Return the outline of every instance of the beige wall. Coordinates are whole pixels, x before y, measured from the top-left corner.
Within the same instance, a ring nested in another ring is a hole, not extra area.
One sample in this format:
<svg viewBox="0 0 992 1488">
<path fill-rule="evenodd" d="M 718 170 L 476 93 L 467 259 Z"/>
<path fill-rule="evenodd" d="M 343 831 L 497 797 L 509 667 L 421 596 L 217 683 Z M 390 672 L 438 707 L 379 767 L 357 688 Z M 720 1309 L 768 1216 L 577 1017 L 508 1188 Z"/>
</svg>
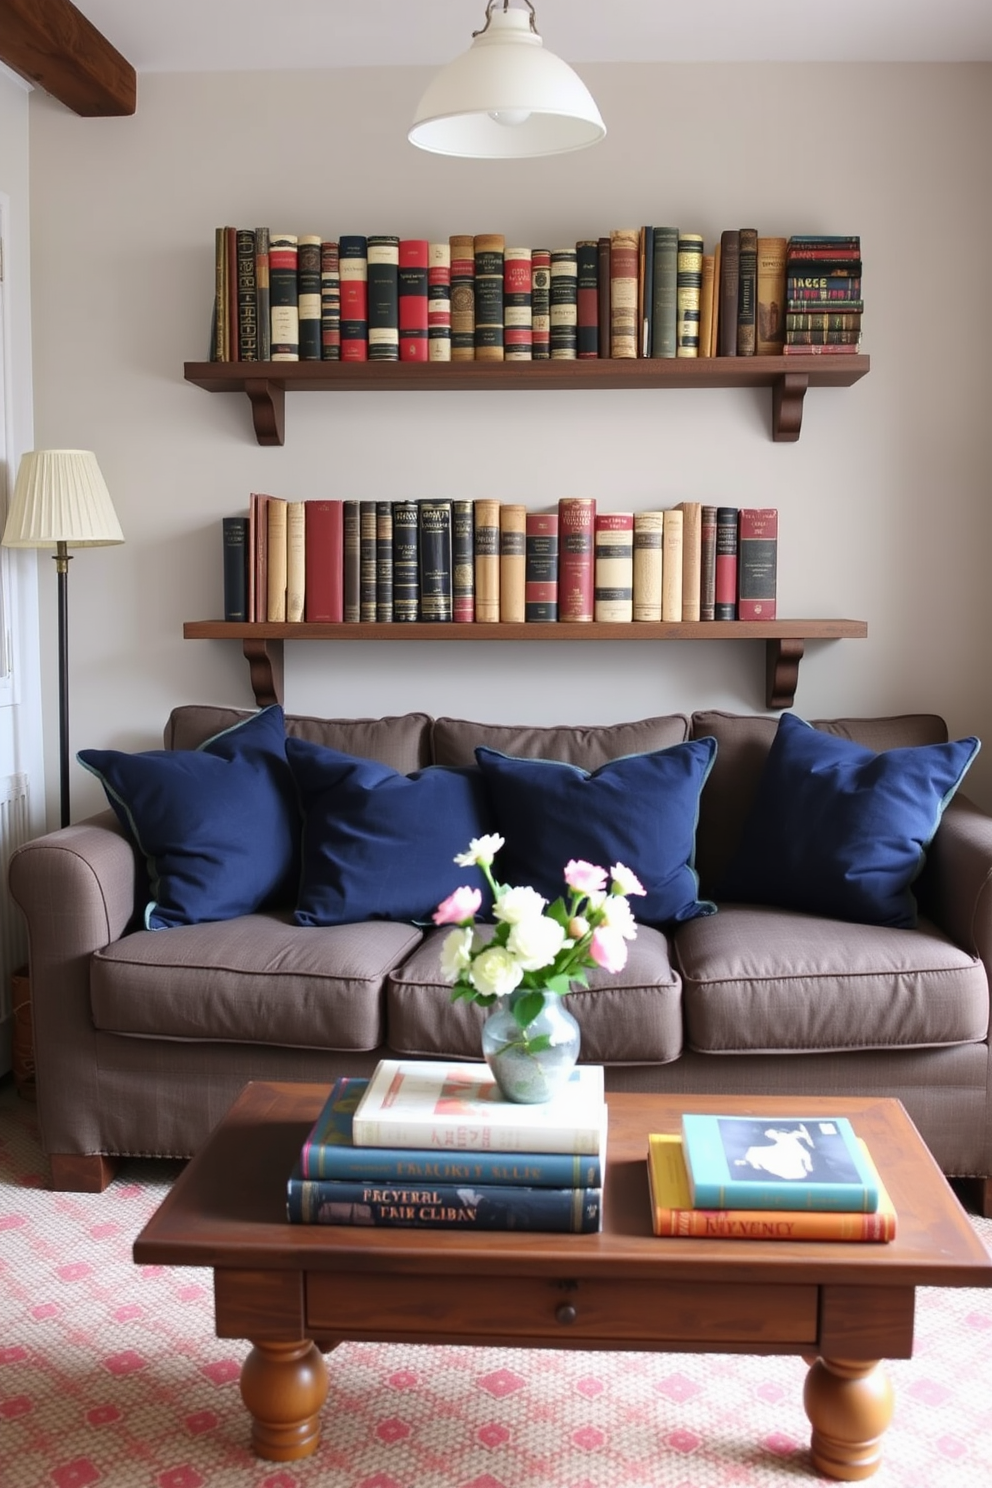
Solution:
<svg viewBox="0 0 992 1488">
<path fill-rule="evenodd" d="M 611 131 L 599 148 L 557 160 L 466 163 L 427 157 L 406 143 L 406 126 L 427 75 L 422 69 L 290 74 L 141 77 L 134 119 L 81 120 L 37 92 L 30 107 L 36 442 L 96 449 L 127 537 L 126 546 L 79 554 L 70 575 L 73 746 L 156 747 L 168 709 L 178 701 L 252 702 L 239 646 L 181 640 L 183 619 L 216 617 L 221 611 L 220 517 L 244 510 L 252 488 L 290 497 L 486 494 L 542 506 L 565 494 L 593 494 L 604 509 L 672 504 L 683 498 L 780 508 L 780 615 L 866 617 L 869 639 L 808 645 L 795 706 L 802 716 L 925 710 L 944 712 L 953 732 L 990 736 L 970 788 L 992 806 L 992 709 L 987 662 L 992 310 L 983 267 L 992 227 L 987 161 L 992 132 L 992 66 L 602 66 L 583 68 Z M 873 371 L 851 390 L 811 391 L 798 445 L 772 444 L 768 392 L 634 392 L 297 395 L 287 400 L 287 445 L 265 450 L 254 444 L 245 397 L 209 395 L 183 382 L 182 362 L 207 356 L 214 226 L 224 222 L 322 233 L 393 231 L 412 237 L 497 229 L 516 242 L 566 243 L 620 226 L 670 221 L 705 234 L 707 252 L 725 226 L 756 225 L 762 233 L 860 232 L 867 266 L 865 337 Z M 412 709 L 510 721 L 610 721 L 692 707 L 762 709 L 764 656 L 760 644 L 514 646 L 287 646 L 288 711 L 375 715 Z M 75 771 L 75 814 L 102 803 L 96 784 Z M 42 573 L 43 622 L 51 631 L 55 597 Z M 43 637 L 54 706 L 54 634 Z"/>
</svg>

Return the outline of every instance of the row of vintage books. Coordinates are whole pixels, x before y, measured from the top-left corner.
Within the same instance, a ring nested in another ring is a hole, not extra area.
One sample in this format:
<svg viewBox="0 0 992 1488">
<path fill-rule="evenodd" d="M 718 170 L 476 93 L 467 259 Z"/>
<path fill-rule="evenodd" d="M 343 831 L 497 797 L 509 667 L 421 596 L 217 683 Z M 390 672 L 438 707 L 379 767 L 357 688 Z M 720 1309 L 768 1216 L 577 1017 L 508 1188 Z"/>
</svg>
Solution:
<svg viewBox="0 0 992 1488">
<path fill-rule="evenodd" d="M 703 235 L 669 226 L 620 229 L 558 248 L 512 246 L 498 233 L 455 235 L 439 241 L 388 234 L 347 234 L 335 239 L 257 229 L 215 229 L 215 287 L 210 353 L 213 361 L 509 361 L 601 358 L 755 356 L 857 344 L 862 306 L 859 236 L 760 236 L 756 228 L 726 229 L 707 255 Z"/>
<path fill-rule="evenodd" d="M 306 623 L 459 622 L 491 623 L 756 621 L 777 618 L 777 509 L 724 507 L 692 501 L 654 510 L 597 512 L 595 497 L 568 497 L 546 511 L 487 498 L 401 500 L 337 499 L 296 501 L 253 492 L 247 514 L 222 518 L 225 621 Z"/>
<path fill-rule="evenodd" d="M 286 1211 L 290 1223 L 383 1227 L 594 1232 L 602 1229 L 607 1163 L 608 1117 L 603 1066 L 577 1066 L 564 1089 L 540 1106 L 517 1105 L 499 1098 L 489 1069 L 476 1064 L 433 1061 L 382 1060 L 371 1078 L 337 1078 L 287 1180 Z M 790 1240 L 890 1241 L 896 1233 L 896 1214 L 866 1146 L 845 1118 L 810 1115 L 769 1119 L 759 1113 L 745 1117 L 685 1113 L 680 1134 L 648 1134 L 646 1201 L 655 1235 Z"/>
</svg>

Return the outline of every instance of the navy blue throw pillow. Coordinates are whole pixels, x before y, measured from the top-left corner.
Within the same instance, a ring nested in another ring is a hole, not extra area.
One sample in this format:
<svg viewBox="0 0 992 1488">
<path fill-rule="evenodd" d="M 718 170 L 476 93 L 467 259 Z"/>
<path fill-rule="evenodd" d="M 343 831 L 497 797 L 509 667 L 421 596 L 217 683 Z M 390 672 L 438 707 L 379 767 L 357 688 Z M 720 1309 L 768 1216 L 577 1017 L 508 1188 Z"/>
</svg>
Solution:
<svg viewBox="0 0 992 1488">
<path fill-rule="evenodd" d="M 921 870 L 943 812 L 981 746 L 977 738 L 875 752 L 857 743 L 819 731 L 793 714 L 783 714 L 766 761 L 740 843 L 719 888 L 719 899 L 766 904 L 853 922 L 912 929 L 917 919 L 916 903 L 911 886 Z"/>
<path fill-rule="evenodd" d="M 110 803 L 146 863 L 150 896 L 142 921 L 147 929 L 156 929 L 234 918 L 271 905 L 292 905 L 298 874 L 299 812 L 285 753 L 285 725 L 282 707 L 272 705 L 214 737 L 195 750 L 159 750 L 131 754 L 110 750 L 80 750 L 77 760 L 101 781 Z"/>
<path fill-rule="evenodd" d="M 483 889 L 483 914 L 490 900 L 481 871 L 456 866 L 454 856 L 467 850 L 471 840 L 493 830 L 482 780 L 477 769 L 430 766 L 406 776 L 376 761 L 359 758 L 299 738 L 287 738 L 287 758 L 296 783 L 303 819 L 302 870 L 295 920 L 305 926 L 345 924 L 375 919 L 427 923 L 438 904 L 460 885 L 467 884 Z"/>
<path fill-rule="evenodd" d="M 563 871 L 569 859 L 583 860 L 608 869 L 619 861 L 636 874 L 647 893 L 630 901 L 638 922 L 660 926 L 714 912 L 716 905 L 698 898 L 698 878 L 694 870 L 695 838 L 700 794 L 715 757 L 716 740 L 706 738 L 609 761 L 591 772 L 564 762 L 513 757 L 481 745 L 474 751 L 491 797 L 497 830 L 506 841 L 496 860 L 496 876 L 501 883 L 530 885 L 552 902 L 565 892 Z"/>
</svg>

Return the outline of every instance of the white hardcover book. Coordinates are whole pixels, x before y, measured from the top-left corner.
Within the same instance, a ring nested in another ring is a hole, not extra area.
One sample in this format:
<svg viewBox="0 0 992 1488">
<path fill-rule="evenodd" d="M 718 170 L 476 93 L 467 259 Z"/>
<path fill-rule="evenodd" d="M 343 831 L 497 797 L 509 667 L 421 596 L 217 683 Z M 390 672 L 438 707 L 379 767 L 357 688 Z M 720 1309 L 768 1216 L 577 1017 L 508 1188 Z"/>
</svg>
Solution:
<svg viewBox="0 0 992 1488">
<path fill-rule="evenodd" d="M 355 1146 L 435 1148 L 466 1151 L 559 1152 L 585 1155 L 599 1153 L 606 1114 L 603 1066 L 577 1065 L 565 1086 L 551 1100 L 537 1105 L 517 1104 L 504 1099 L 487 1065 L 446 1061 L 381 1060 L 356 1108 L 351 1135 Z"/>
</svg>

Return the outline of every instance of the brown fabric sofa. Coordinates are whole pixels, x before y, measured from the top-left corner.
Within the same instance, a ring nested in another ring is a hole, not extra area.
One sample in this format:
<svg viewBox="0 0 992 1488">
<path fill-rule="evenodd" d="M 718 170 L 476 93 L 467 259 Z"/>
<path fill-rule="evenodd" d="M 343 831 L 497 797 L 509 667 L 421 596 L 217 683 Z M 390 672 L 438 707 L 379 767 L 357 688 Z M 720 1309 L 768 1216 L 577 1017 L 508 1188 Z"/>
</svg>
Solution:
<svg viewBox="0 0 992 1488">
<path fill-rule="evenodd" d="M 99 1189 L 108 1181 L 117 1155 L 186 1156 L 192 1154 L 244 1084 L 253 1079 L 329 1082 L 335 1074 L 368 1074 L 381 1056 L 478 1058 L 480 1013 L 474 1005 L 453 1004 L 436 966 L 441 931 L 385 922 L 317 928 L 297 928 L 288 914 L 255 914 L 232 921 L 128 932 L 135 905 L 135 856 L 116 819 L 109 811 L 23 846 L 11 860 L 10 887 L 28 922 L 40 1130 L 56 1188 Z M 989 1055 L 989 975 L 992 964 L 992 818 L 959 793 L 945 812 L 916 891 L 921 913 L 917 929 L 889 929 L 750 905 L 720 905 L 719 913 L 680 924 L 670 934 L 642 926 L 623 974 L 598 976 L 568 1001 L 582 1028 L 582 1058 L 606 1067 L 607 1088 L 693 1093 L 792 1094 L 800 1104 L 819 1094 L 885 1094 L 901 1099 L 946 1174 L 977 1177 L 986 1213 L 992 1200 L 992 1066 Z M 286 719 L 287 732 L 408 772 L 430 764 L 471 765 L 476 745 L 595 768 L 609 759 L 711 735 L 719 747 L 700 804 L 695 856 L 703 895 L 710 895 L 738 839 L 776 728 L 776 718 L 701 712 L 604 727 L 514 728 L 416 714 L 373 720 Z M 935 715 L 820 721 L 815 726 L 878 750 L 946 741 L 946 725 Z M 192 748 L 248 715 L 231 709 L 187 705 L 173 711 L 164 734 L 167 748 Z"/>
</svg>

